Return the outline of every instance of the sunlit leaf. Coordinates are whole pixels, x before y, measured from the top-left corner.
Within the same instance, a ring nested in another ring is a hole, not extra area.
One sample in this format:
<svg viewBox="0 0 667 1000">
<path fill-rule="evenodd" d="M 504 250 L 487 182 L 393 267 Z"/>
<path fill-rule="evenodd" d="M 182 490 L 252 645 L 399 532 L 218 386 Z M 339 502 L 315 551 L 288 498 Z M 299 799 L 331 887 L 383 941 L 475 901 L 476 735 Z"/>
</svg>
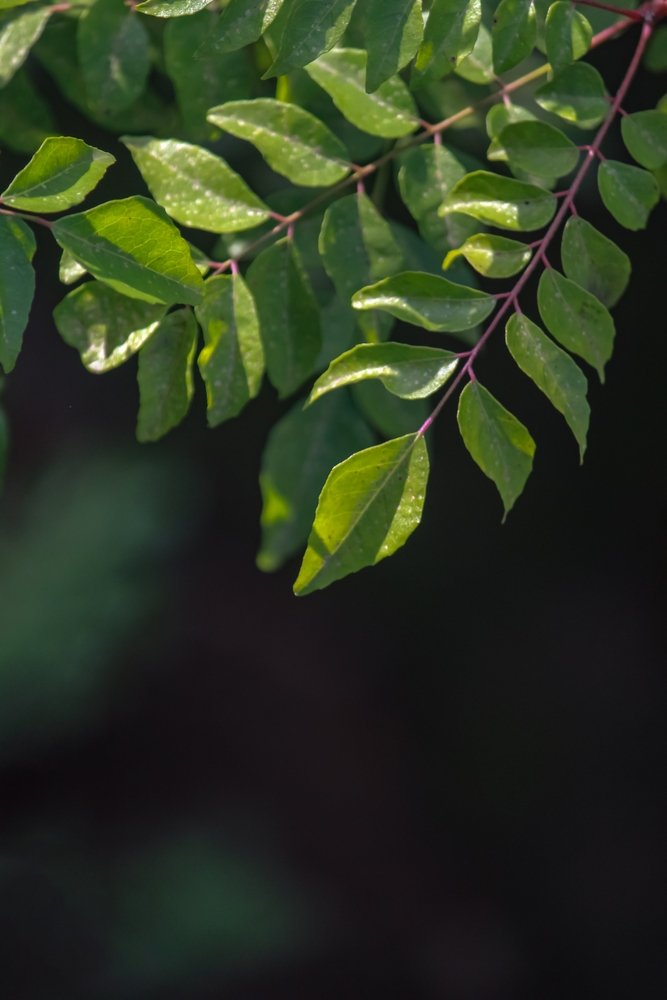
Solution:
<svg viewBox="0 0 667 1000">
<path fill-rule="evenodd" d="M 603 80 L 598 71 L 588 63 L 573 63 L 554 76 L 552 80 L 543 85 L 536 91 L 535 99 L 542 108 L 584 129 L 593 128 L 601 122 L 609 110 L 609 103 Z"/>
<path fill-rule="evenodd" d="M 62 211 L 81 202 L 99 182 L 110 165 L 115 162 L 115 157 L 76 138 L 54 136 L 46 139 L 29 162 L 16 176 L 2 194 L 2 201 L 15 208 L 29 211 L 49 213 Z"/>
<path fill-rule="evenodd" d="M 335 46 L 342 36 L 350 21 L 356 0 L 290 0 L 289 6 L 275 61 L 270 68 L 268 75 L 277 76 L 306 65 Z"/>
<path fill-rule="evenodd" d="M 211 35 L 211 45 L 219 51 L 226 52 L 239 49 L 257 40 L 269 27 L 281 9 L 284 0 L 230 0 L 223 10 Z"/>
<path fill-rule="evenodd" d="M 0 87 L 4 87 L 12 78 L 25 61 L 31 49 L 42 33 L 52 13 L 50 6 L 11 10 L 0 14 Z"/>
<path fill-rule="evenodd" d="M 457 257 L 463 256 L 474 269 L 487 278 L 507 278 L 519 272 L 530 262 L 532 254 L 531 248 L 518 241 L 495 235 L 477 234 L 470 237 L 458 248 L 449 252 L 442 267 L 448 268 Z"/>
<path fill-rule="evenodd" d="M 481 0 L 433 0 L 424 31 L 424 37 L 416 58 L 412 78 L 414 84 L 440 78 L 451 72 L 463 58 L 472 52 L 479 32 L 481 19 Z"/>
<path fill-rule="evenodd" d="M 165 316 L 146 344 L 140 349 L 138 361 L 138 381 L 140 400 L 136 431 L 137 439 L 144 442 L 157 440 L 180 423 L 187 413 L 193 394 L 193 366 L 197 341 L 198 327 L 190 308 L 181 308 Z"/>
<path fill-rule="evenodd" d="M 467 286 L 457 284 L 438 276 L 421 272 L 402 272 L 359 290 L 352 298 L 352 305 L 356 310 L 379 309 L 407 322 L 434 331 L 456 332 L 472 328 L 486 318 L 496 305 L 494 297 Z"/>
<path fill-rule="evenodd" d="M 521 171 L 537 177 L 551 179 L 570 173 L 578 163 L 580 154 L 576 145 L 559 129 L 544 122 L 536 121 L 524 121 L 507 125 L 496 138 L 494 148 L 501 151 L 512 169 Z"/>
<path fill-rule="evenodd" d="M 556 74 L 584 55 L 589 49 L 593 32 L 590 22 L 576 6 L 568 0 L 558 0 L 549 7 L 545 27 L 545 39 L 547 58 Z"/>
<path fill-rule="evenodd" d="M 360 344 L 333 360 L 326 371 L 315 381 L 308 402 L 312 403 L 328 392 L 366 379 L 379 379 L 388 391 L 404 399 L 424 398 L 434 393 L 452 376 L 458 364 L 458 355 L 441 349 L 422 347 L 391 342 L 383 344 Z"/>
<path fill-rule="evenodd" d="M 143 0 L 135 7 L 143 14 L 159 17 L 168 18 L 182 17 L 186 15 L 193 15 L 211 3 L 211 0 Z"/>
<path fill-rule="evenodd" d="M 422 0 L 368 0 L 365 13 L 366 17 L 365 46 L 368 53 L 368 65 L 366 85 L 369 92 L 374 92 L 386 81 L 406 65 L 416 53 L 423 36 L 423 23 Z"/>
<path fill-rule="evenodd" d="M 508 71 L 521 62 L 531 53 L 536 40 L 536 26 L 534 0 L 502 0 L 495 11 L 492 35 L 493 47 L 493 60 L 495 72 L 499 74 Z"/>
<path fill-rule="evenodd" d="M 480 170 L 467 175 L 454 186 L 439 209 L 439 214 L 444 215 L 454 212 L 460 212 L 471 216 L 483 222 L 502 228 L 519 231 L 539 229 L 550 222 L 556 210 L 556 199 L 551 192 L 531 184 Z"/>
</svg>

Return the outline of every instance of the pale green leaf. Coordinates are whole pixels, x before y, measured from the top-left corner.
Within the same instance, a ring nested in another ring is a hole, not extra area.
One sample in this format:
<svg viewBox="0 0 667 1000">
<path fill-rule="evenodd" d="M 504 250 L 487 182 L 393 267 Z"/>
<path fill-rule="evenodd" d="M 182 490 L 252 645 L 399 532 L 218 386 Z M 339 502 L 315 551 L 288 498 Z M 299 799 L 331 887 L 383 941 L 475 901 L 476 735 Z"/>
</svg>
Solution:
<svg viewBox="0 0 667 1000">
<path fill-rule="evenodd" d="M 536 23 L 534 3 L 530 0 L 501 0 L 495 12 L 492 32 L 494 69 L 497 74 L 506 72 L 521 62 L 531 53 L 536 39 Z"/>
<path fill-rule="evenodd" d="M 504 506 L 504 520 L 522 492 L 532 469 L 535 443 L 525 426 L 504 407 L 477 381 L 468 383 L 460 395 L 457 415 L 459 427 L 464 444 L 478 466 L 496 485 Z"/>
<path fill-rule="evenodd" d="M 264 357 L 256 309 L 250 292 L 240 275 L 221 275 L 206 280 L 204 302 L 195 311 L 203 331 L 205 344 L 199 356 L 198 365 L 206 387 L 208 424 L 212 427 L 237 415 L 260 390 L 264 369 Z"/>
<path fill-rule="evenodd" d="M 558 0 L 549 7 L 545 25 L 545 40 L 547 57 L 553 69 L 557 73 L 564 69 L 574 61 L 584 56 L 590 47 L 593 31 L 589 21 L 574 4 L 568 0 Z"/>
<path fill-rule="evenodd" d="M 350 172 L 347 150 L 336 136 L 316 117 L 298 106 L 268 98 L 230 102 L 210 110 L 208 120 L 228 132 L 253 144 L 263 156 L 271 168 L 289 178 L 293 183 L 305 186 L 324 186 L 333 184 Z"/>
<path fill-rule="evenodd" d="M 146 198 L 134 197 L 108 202 L 81 213 L 58 219 L 53 226 L 53 234 L 62 248 L 67 250 L 93 275 L 122 293 L 156 303 L 198 304 L 202 295 L 203 281 L 194 263 L 187 243 L 161 208 Z"/>
<path fill-rule="evenodd" d="M 604 382 L 604 366 L 612 355 L 615 332 L 613 320 L 607 309 L 589 292 L 553 269 L 549 269 L 542 273 L 538 287 L 538 306 L 540 314 L 548 330 L 561 345 L 584 359 L 597 370 L 600 380 Z"/>
<path fill-rule="evenodd" d="M 312 403 L 330 391 L 368 379 L 379 379 L 388 391 L 404 399 L 415 399 L 424 398 L 434 393 L 452 376 L 458 364 L 458 355 L 440 349 L 389 342 L 384 344 L 360 344 L 333 360 L 326 371 L 317 379 L 312 389 L 308 402 Z"/>
<path fill-rule="evenodd" d="M 96 187 L 110 165 L 115 162 L 115 157 L 76 138 L 56 136 L 45 139 L 30 161 L 16 176 L 0 197 L 5 203 L 17 209 L 44 213 L 61 212 L 83 201 L 87 194 Z"/>
<path fill-rule="evenodd" d="M 196 14 L 213 1 L 211 0 L 143 0 L 143 2 L 137 4 L 136 9 L 143 14 L 165 18 L 174 18 Z"/>
<path fill-rule="evenodd" d="M 268 377 L 282 397 L 292 394 L 312 372 L 321 346 L 321 335 L 318 305 L 293 241 L 283 240 L 264 250 L 253 261 L 247 273 L 247 282 L 254 299 L 258 315 Z"/>
<path fill-rule="evenodd" d="M 454 212 L 461 212 L 488 224 L 506 229 L 519 231 L 539 229 L 550 222 L 556 210 L 556 199 L 551 192 L 531 184 L 480 170 L 467 175 L 454 186 L 439 209 L 439 214 L 445 215 Z"/>
<path fill-rule="evenodd" d="M 306 544 L 315 513 L 319 494 L 331 468 L 355 452 L 373 445 L 373 435 L 346 392 L 340 392 L 304 410 L 301 400 L 272 428 L 262 457 L 260 483 L 263 503 L 261 517 L 262 540 L 256 564 L 264 571 L 273 571 Z"/>
<path fill-rule="evenodd" d="M 120 139 L 128 148 L 152 195 L 171 217 L 183 225 L 214 233 L 236 232 L 252 228 L 269 218 L 270 210 L 250 189 L 241 177 L 228 166 L 225 161 L 204 148 L 174 139 L 159 140 L 149 136 L 141 137 L 125 136 Z"/>
<path fill-rule="evenodd" d="M 496 301 L 494 297 L 470 287 L 457 284 L 439 276 L 421 272 L 402 272 L 359 290 L 352 298 L 353 307 L 360 310 L 379 309 L 407 322 L 431 331 L 456 332 L 469 329 L 481 322 L 492 312 Z"/>
<path fill-rule="evenodd" d="M 157 328 L 166 311 L 164 306 L 152 304 L 122 295 L 101 282 L 89 281 L 70 292 L 56 307 L 53 314 L 56 327 L 67 344 L 77 350 L 85 367 L 91 372 L 101 374 L 119 366 L 139 350 Z"/>
<path fill-rule="evenodd" d="M 182 421 L 188 411 L 193 394 L 193 368 L 198 332 L 198 327 L 190 308 L 183 308 L 167 314 L 148 341 L 139 352 L 137 377 L 140 397 L 136 434 L 138 440 L 144 442 L 157 440 Z"/>
<path fill-rule="evenodd" d="M 364 36 L 365 46 L 368 53 L 368 65 L 366 85 L 369 92 L 374 92 L 386 81 L 406 65 L 416 53 L 423 36 L 422 0 L 368 0 L 365 13 L 365 29 Z"/>
<path fill-rule="evenodd" d="M 25 70 L 21 68 L 12 78 L 6 86 L 0 89 L 0 145 L 20 154 L 31 154 L 39 147 L 46 137 L 57 130 L 49 107 Z"/>
<path fill-rule="evenodd" d="M 86 90 L 88 104 L 96 113 L 109 114 L 121 111 L 136 101 L 143 91 L 150 67 L 149 38 L 140 17 L 126 7 L 122 0 L 95 0 L 94 4 L 85 11 L 79 21 L 77 42 L 78 60 Z"/>
<path fill-rule="evenodd" d="M 518 241 L 495 235 L 483 234 L 475 234 L 467 239 L 460 247 L 449 252 L 445 258 L 443 268 L 448 268 L 459 256 L 463 256 L 478 273 L 490 278 L 506 278 L 518 273 L 529 263 L 532 253 L 531 248 Z"/>
<path fill-rule="evenodd" d="M 603 80 L 598 71 L 588 63 L 573 63 L 554 76 L 552 80 L 543 85 L 536 91 L 535 99 L 542 108 L 584 129 L 593 128 L 601 122 L 609 110 L 609 103 Z"/>
<path fill-rule="evenodd" d="M 290 0 L 289 6 L 275 60 L 266 75 L 279 76 L 306 65 L 322 54 L 333 48 L 341 38 L 350 21 L 356 0 Z"/>
<path fill-rule="evenodd" d="M 13 369 L 22 346 L 23 334 L 27 324 L 35 288 L 35 277 L 31 262 L 35 249 L 35 242 L 32 232 L 24 222 L 18 219 L 0 215 L 0 364 L 7 374 Z"/>
<path fill-rule="evenodd" d="M 514 314 L 506 325 L 506 342 L 511 355 L 522 370 L 546 396 L 555 408 L 563 415 L 579 446 L 580 458 L 582 462 L 586 448 L 586 440 L 589 423 L 590 409 L 586 398 L 587 380 L 572 358 L 550 340 L 539 327 L 524 315 Z"/>
<path fill-rule="evenodd" d="M 61 256 L 59 267 L 59 279 L 63 284 L 68 285 L 73 284 L 87 273 L 86 269 L 75 259 L 69 251 L 63 250 Z"/>
<path fill-rule="evenodd" d="M 651 170 L 657 170 L 667 162 L 667 115 L 658 110 L 647 110 L 624 116 L 621 120 L 621 132 L 626 147 L 631 155 L 641 166 Z"/>
<path fill-rule="evenodd" d="M 493 62 L 493 52 L 491 32 L 487 28 L 483 21 L 479 26 L 476 39 L 472 50 L 456 64 L 454 71 L 458 76 L 471 83 L 483 85 L 492 82 L 495 77 Z"/>
<path fill-rule="evenodd" d="M 630 230 L 639 230 L 645 228 L 651 211 L 659 202 L 659 187 L 652 174 L 643 169 L 612 160 L 606 160 L 598 167 L 598 184 L 600 195 L 605 206 L 619 224 Z"/>
<path fill-rule="evenodd" d="M 28 9 L 11 10 L 0 16 L 0 87 L 4 87 L 12 78 L 25 61 L 32 47 L 41 35 L 52 12 L 51 8 L 34 6 Z"/>
<path fill-rule="evenodd" d="M 561 259 L 565 275 L 596 296 L 607 307 L 614 306 L 625 290 L 629 280 L 631 269 L 630 261 L 627 255 L 610 240 L 578 215 L 570 218 L 564 228 L 561 247 Z"/>
<path fill-rule="evenodd" d="M 219 51 L 226 52 L 239 49 L 256 41 L 269 27 L 281 9 L 284 0 L 230 0 L 223 10 L 211 35 L 211 45 Z"/>
<path fill-rule="evenodd" d="M 500 159 L 498 153 L 502 150 L 502 158 L 507 160 L 512 169 L 522 171 L 536 177 L 549 179 L 563 176 L 571 172 L 577 165 L 580 154 L 578 148 L 560 129 L 540 121 L 524 121 L 507 125 L 494 140 L 495 155 L 489 158 Z"/>
<path fill-rule="evenodd" d="M 366 52 L 358 49 L 335 49 L 312 62 L 307 68 L 308 73 L 330 96 L 336 106 L 348 121 L 367 133 L 388 138 L 397 138 L 413 132 L 419 124 L 418 112 L 410 93 L 400 77 L 396 76 L 386 80 L 372 93 L 366 93 Z"/>
<path fill-rule="evenodd" d="M 411 82 L 416 85 L 432 80 L 439 79 L 452 71 L 462 59 L 472 52 L 480 30 L 481 14 L 481 0 L 433 0 L 424 31 L 424 37 L 416 58 Z"/>
<path fill-rule="evenodd" d="M 295 593 L 301 596 L 323 588 L 339 579 L 390 556 L 405 543 L 420 522 L 429 471 L 428 454 L 423 437 L 415 435 L 405 435 L 355 454 L 334 468 L 327 479 L 319 499 L 315 519 L 299 575 L 294 587 Z"/>
</svg>

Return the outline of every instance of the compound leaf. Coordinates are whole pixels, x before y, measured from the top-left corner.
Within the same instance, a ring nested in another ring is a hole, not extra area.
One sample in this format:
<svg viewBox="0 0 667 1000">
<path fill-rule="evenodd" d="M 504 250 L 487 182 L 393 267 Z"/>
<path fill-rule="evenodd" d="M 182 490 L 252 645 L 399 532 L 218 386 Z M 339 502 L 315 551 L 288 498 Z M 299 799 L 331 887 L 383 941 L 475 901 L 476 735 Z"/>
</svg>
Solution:
<svg viewBox="0 0 667 1000">
<path fill-rule="evenodd" d="M 653 175 L 646 170 L 613 160 L 606 160 L 598 167 L 598 184 L 600 195 L 605 206 L 618 223 L 628 229 L 635 231 L 645 228 L 650 213 L 657 204 L 660 196 L 658 185 Z"/>
<path fill-rule="evenodd" d="M 352 298 L 353 307 L 360 310 L 379 309 L 405 321 L 432 331 L 459 332 L 473 327 L 484 320 L 492 311 L 496 301 L 494 297 L 475 289 L 454 283 L 444 278 L 429 273 L 406 271 L 384 279 L 372 285 L 360 289 Z"/>
<path fill-rule="evenodd" d="M 561 247 L 561 259 L 565 275 L 593 294 L 608 308 L 615 305 L 627 287 L 631 271 L 631 265 L 628 256 L 610 240 L 581 217 L 577 216 L 569 219 L 564 229 Z"/>
<path fill-rule="evenodd" d="M 379 379 L 388 391 L 403 399 L 418 399 L 427 397 L 439 389 L 453 374 L 458 364 L 458 355 L 441 349 L 390 342 L 383 344 L 359 344 L 333 360 L 326 371 L 317 379 L 312 389 L 308 402 L 312 403 L 332 390 L 368 379 Z"/>
<path fill-rule="evenodd" d="M 611 315 L 595 296 L 553 269 L 547 269 L 541 276 L 538 287 L 538 306 L 540 314 L 549 331 L 559 343 L 591 364 L 597 371 L 601 382 L 604 382 L 604 366 L 612 355 L 615 330 Z"/>
<path fill-rule="evenodd" d="M 552 193 L 540 187 L 511 178 L 503 177 L 487 171 L 479 170 L 468 174 L 457 183 L 447 196 L 439 210 L 439 215 L 446 215 L 452 212 L 460 212 L 496 227 L 518 231 L 539 229 L 549 223 L 555 213 L 556 199 Z"/>
<path fill-rule="evenodd" d="M 35 277 L 31 262 L 35 249 L 35 241 L 31 229 L 21 220 L 0 214 L 0 365 L 7 374 L 13 369 L 21 349 L 24 330 L 27 324 L 35 288 Z"/>
<path fill-rule="evenodd" d="M 137 439 L 142 442 L 155 441 L 179 424 L 188 412 L 193 394 L 193 368 L 198 332 L 197 323 L 190 308 L 181 308 L 165 316 L 151 337 L 139 352 L 137 373 L 140 401 L 136 432 Z"/>
<path fill-rule="evenodd" d="M 63 211 L 81 202 L 99 182 L 110 165 L 115 162 L 115 157 L 76 138 L 54 136 L 46 139 L 29 162 L 16 176 L 1 196 L 3 201 L 17 209 L 47 213 Z"/>
</svg>

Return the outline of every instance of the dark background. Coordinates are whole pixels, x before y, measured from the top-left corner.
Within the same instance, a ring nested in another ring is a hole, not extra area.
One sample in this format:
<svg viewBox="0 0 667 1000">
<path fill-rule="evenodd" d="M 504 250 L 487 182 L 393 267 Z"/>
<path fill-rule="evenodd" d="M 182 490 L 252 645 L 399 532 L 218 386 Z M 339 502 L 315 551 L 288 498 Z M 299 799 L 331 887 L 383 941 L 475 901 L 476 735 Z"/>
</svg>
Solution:
<svg viewBox="0 0 667 1000">
<path fill-rule="evenodd" d="M 664 860 L 665 691 L 663 643 L 665 524 L 665 204 L 654 212 L 647 232 L 631 234 L 616 227 L 587 190 L 583 212 L 632 256 L 632 287 L 614 312 L 619 339 L 604 388 L 591 381 L 592 428 L 583 468 L 565 424 L 494 344 L 477 373 L 528 424 L 539 444 L 534 474 L 505 527 L 494 489 L 464 453 L 451 411 L 439 420 L 432 442 L 433 469 L 423 524 L 398 556 L 301 601 L 290 594 L 297 563 L 268 578 L 254 568 L 260 503 L 256 475 L 265 435 L 281 409 L 267 390 L 238 421 L 207 432 L 201 392 L 185 425 L 155 447 L 134 444 L 136 389 L 132 364 L 99 379 L 88 374 L 56 334 L 49 315 L 58 298 L 48 240 L 40 240 L 40 289 L 22 357 L 5 390 L 14 443 L 0 526 L 0 981 L 8 998 L 148 1000 L 387 998 L 465 1000 L 665 996 Z M 614 86 L 633 44 L 626 38 L 595 57 Z M 661 82 L 643 74 L 628 101 L 629 110 L 654 105 Z"/>
</svg>

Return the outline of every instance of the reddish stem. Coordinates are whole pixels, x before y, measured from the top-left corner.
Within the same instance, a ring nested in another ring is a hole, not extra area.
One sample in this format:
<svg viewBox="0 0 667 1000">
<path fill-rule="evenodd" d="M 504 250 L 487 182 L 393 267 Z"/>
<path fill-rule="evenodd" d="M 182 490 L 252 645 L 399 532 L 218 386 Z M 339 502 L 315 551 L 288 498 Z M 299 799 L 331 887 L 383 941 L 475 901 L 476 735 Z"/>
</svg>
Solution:
<svg viewBox="0 0 667 1000">
<path fill-rule="evenodd" d="M 25 212 L 7 208 L 0 208 L 0 213 L 7 216 L 20 218 L 37 224 L 49 229 L 51 229 L 53 225 L 51 221 L 42 217 Z"/>
</svg>

